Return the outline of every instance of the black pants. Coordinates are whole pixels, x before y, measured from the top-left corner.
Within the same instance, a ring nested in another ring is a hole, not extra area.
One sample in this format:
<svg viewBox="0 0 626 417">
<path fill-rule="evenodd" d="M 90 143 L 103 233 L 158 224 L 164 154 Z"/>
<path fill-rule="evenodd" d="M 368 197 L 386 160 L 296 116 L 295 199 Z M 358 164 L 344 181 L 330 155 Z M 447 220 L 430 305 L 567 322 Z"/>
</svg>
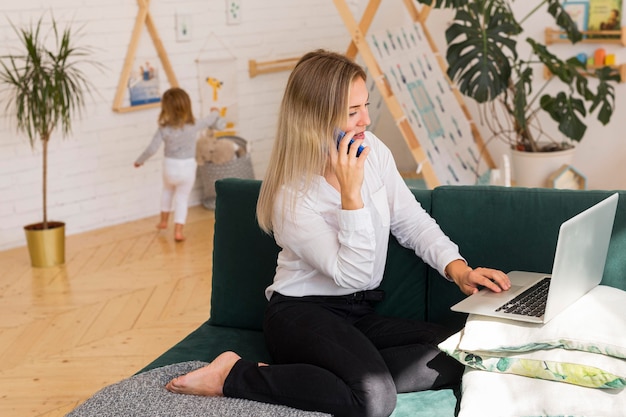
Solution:
<svg viewBox="0 0 626 417">
<path fill-rule="evenodd" d="M 352 299 L 348 297 L 288 297 L 275 293 L 266 310 L 264 329 L 267 346 L 275 364 L 266 367 L 241 359 L 233 368 L 224 385 L 224 395 L 288 406 L 305 410 L 326 412 L 335 416 L 381 417 L 390 415 L 396 406 L 396 393 L 440 388 L 458 383 L 464 367 L 438 349 L 436 345 L 452 333 L 434 324 L 379 316 L 375 312 L 370 301 Z"/>
</svg>

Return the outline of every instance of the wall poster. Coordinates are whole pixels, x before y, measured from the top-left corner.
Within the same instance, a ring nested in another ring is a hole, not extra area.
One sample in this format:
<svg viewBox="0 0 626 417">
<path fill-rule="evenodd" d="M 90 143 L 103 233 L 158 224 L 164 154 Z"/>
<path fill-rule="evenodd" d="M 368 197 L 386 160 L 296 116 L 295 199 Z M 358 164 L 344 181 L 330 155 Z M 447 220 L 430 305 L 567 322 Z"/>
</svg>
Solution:
<svg viewBox="0 0 626 417">
<path fill-rule="evenodd" d="M 431 49 L 419 23 L 413 23 L 408 25 L 373 32 L 366 37 L 368 44 L 391 88 L 403 109 L 408 121 L 436 174 L 441 184 L 460 185 L 473 185 L 489 168 L 485 160 L 481 158 L 481 149 L 476 142 L 469 123 L 447 79 L 438 64 L 436 56 Z"/>
</svg>

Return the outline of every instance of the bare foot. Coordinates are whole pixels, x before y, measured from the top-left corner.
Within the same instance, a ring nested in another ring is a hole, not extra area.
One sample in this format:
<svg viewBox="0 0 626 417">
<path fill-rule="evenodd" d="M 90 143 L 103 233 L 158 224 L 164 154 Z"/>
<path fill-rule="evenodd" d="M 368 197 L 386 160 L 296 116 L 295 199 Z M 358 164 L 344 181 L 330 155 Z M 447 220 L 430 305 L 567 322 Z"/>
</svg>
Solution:
<svg viewBox="0 0 626 417">
<path fill-rule="evenodd" d="M 162 229 L 166 229 L 168 225 L 169 216 L 169 212 L 163 212 L 163 210 L 160 214 L 160 221 L 157 225 L 156 228 L 161 230 Z"/>
<path fill-rule="evenodd" d="M 183 233 L 183 224 L 177 223 L 175 225 L 175 233 L 174 238 L 176 242 L 181 242 L 185 240 L 185 237 Z"/>
<path fill-rule="evenodd" d="M 172 380 L 166 385 L 166 389 L 175 393 L 208 396 L 223 396 L 223 387 L 226 378 L 235 364 L 241 357 L 232 351 L 228 351 L 221 354 L 217 357 L 208 365 L 176 378 Z"/>
</svg>

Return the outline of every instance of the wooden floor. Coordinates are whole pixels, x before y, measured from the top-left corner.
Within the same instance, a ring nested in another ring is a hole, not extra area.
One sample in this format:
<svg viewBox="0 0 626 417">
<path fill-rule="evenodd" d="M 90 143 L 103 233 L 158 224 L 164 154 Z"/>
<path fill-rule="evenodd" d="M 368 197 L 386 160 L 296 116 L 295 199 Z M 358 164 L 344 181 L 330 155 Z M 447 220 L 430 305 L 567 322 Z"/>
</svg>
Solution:
<svg viewBox="0 0 626 417">
<path fill-rule="evenodd" d="M 31 267 L 26 247 L 0 252 L 0 417 L 63 416 L 102 387 L 132 375 L 205 321 L 209 315 L 214 213 L 201 207 L 195 207 L 190 209 L 186 229 L 187 241 L 174 243 L 172 226 L 166 231 L 156 231 L 156 217 L 66 237 L 66 265 L 59 267 L 40 269 Z"/>
</svg>

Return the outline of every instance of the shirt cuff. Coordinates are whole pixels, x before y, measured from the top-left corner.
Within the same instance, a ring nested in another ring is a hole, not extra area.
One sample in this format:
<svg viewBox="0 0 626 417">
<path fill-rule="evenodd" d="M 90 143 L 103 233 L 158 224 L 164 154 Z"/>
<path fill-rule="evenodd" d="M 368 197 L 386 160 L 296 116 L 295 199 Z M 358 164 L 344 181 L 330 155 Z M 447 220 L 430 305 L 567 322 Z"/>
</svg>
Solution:
<svg viewBox="0 0 626 417">
<path fill-rule="evenodd" d="M 371 215 L 368 208 L 365 207 L 360 209 L 354 210 L 340 210 L 339 218 L 340 226 L 341 230 L 362 230 L 365 228 L 371 228 L 372 221 L 371 219 Z"/>
</svg>

